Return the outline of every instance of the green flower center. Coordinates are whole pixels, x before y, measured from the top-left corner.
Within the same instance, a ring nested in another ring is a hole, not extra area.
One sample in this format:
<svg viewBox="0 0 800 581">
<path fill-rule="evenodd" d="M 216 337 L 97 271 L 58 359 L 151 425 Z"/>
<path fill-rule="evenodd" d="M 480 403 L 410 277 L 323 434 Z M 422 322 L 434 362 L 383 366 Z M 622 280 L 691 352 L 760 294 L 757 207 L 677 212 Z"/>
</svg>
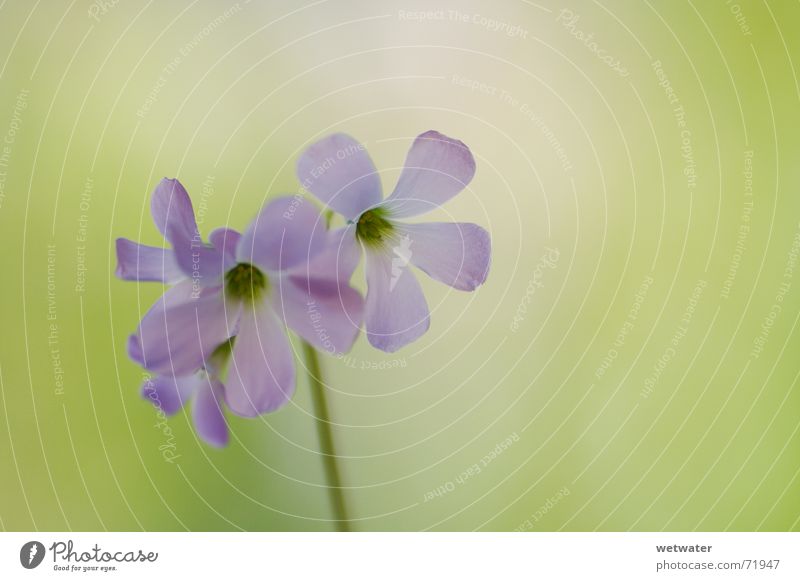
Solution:
<svg viewBox="0 0 800 581">
<path fill-rule="evenodd" d="M 254 301 L 260 297 L 269 287 L 269 282 L 267 276 L 254 266 L 248 263 L 239 263 L 226 273 L 225 278 L 225 291 L 228 296 L 237 299 L 248 301 Z"/>
<path fill-rule="evenodd" d="M 394 230 L 394 226 L 387 218 L 388 214 L 385 209 L 379 207 L 365 212 L 358 218 L 356 226 L 356 234 L 357 238 L 367 245 L 374 246 L 380 245 L 387 241 L 389 237 Z"/>
</svg>

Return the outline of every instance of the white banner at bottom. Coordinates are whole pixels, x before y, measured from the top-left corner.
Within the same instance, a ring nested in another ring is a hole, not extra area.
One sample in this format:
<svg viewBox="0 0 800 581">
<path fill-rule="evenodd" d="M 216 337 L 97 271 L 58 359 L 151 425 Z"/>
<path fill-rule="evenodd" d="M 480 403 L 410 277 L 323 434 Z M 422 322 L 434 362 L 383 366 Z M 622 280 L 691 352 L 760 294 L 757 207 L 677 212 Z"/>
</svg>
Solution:
<svg viewBox="0 0 800 581">
<path fill-rule="evenodd" d="M 180 579 L 197 572 L 205 578 L 237 579 L 257 572 L 259 578 L 348 580 L 441 579 L 451 580 L 522 579 L 731 579 L 800 580 L 800 533 L 352 533 L 0 533 L 0 579 Z"/>
</svg>

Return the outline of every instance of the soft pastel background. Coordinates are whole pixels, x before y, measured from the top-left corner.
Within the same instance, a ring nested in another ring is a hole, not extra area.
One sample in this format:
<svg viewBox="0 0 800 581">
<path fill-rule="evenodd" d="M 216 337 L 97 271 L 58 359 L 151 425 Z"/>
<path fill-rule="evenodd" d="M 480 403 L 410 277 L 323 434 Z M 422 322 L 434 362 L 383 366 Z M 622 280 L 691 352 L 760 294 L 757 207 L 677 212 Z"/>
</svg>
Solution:
<svg viewBox="0 0 800 581">
<path fill-rule="evenodd" d="M 800 265 L 794 265 L 800 245 L 800 85 L 800 4 L 789 0 L 726 2 L 439 2 L 271 1 L 119 2 L 1 0 L 0 5 L 0 325 L 0 528 L 7 530 L 329 530 L 332 526 L 306 381 L 302 380 L 291 406 L 255 421 L 230 418 L 234 439 L 224 451 L 200 443 L 184 413 L 169 421 L 178 460 L 165 462 L 160 447 L 167 441 L 152 407 L 138 397 L 142 373 L 125 355 L 124 339 L 162 289 L 115 280 L 113 242 L 118 235 L 161 244 L 148 212 L 149 193 L 162 176 L 178 176 L 192 194 L 204 234 L 224 223 L 241 229 L 270 196 L 298 190 L 293 165 L 305 145 L 332 131 L 346 131 L 366 144 L 390 190 L 414 135 L 432 128 L 465 141 L 475 154 L 479 171 L 469 188 L 437 214 L 478 223 L 491 230 L 495 254 L 490 279 L 476 294 L 462 294 L 425 279 L 424 287 L 435 313 L 425 338 L 390 357 L 371 348 L 362 336 L 347 361 L 323 358 L 348 502 L 358 530 L 800 530 L 800 356 Z M 594 49 L 621 63 L 614 71 Z M 685 128 L 679 127 L 674 108 L 683 107 Z M 423 21 L 409 13 L 436 11 Z"/>
</svg>

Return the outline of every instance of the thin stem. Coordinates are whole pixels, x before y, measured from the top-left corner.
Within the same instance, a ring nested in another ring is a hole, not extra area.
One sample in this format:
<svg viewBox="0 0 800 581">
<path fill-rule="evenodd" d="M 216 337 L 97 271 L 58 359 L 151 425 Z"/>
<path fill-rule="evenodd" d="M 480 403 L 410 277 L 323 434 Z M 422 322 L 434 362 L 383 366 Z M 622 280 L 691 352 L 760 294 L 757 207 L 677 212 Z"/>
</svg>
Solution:
<svg viewBox="0 0 800 581">
<path fill-rule="evenodd" d="M 321 378 L 320 364 L 316 350 L 309 344 L 303 340 L 303 348 L 309 379 L 316 420 L 321 452 L 323 459 L 331 500 L 336 521 L 337 530 L 346 532 L 350 530 L 343 490 L 334 445 L 325 391 Z"/>
</svg>

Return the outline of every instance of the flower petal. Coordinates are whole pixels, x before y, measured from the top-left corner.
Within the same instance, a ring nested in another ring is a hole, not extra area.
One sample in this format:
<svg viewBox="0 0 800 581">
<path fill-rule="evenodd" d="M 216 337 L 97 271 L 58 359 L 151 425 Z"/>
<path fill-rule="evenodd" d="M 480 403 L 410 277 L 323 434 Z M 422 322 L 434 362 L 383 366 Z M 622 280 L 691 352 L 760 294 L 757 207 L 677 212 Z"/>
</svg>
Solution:
<svg viewBox="0 0 800 581">
<path fill-rule="evenodd" d="M 419 338 L 429 329 L 430 322 L 428 306 L 419 283 L 407 265 L 402 265 L 402 259 L 385 253 L 366 251 L 366 273 L 368 288 L 365 309 L 365 323 L 368 340 L 374 347 L 387 352 L 393 352 Z"/>
<path fill-rule="evenodd" d="M 169 375 L 160 375 L 150 379 L 146 379 L 143 384 L 141 394 L 143 398 L 149 401 L 158 409 L 168 416 L 173 415 L 178 412 L 194 393 L 200 384 L 196 374 L 176 378 Z"/>
<path fill-rule="evenodd" d="M 435 131 L 429 131 L 417 137 L 408 153 L 403 171 L 393 192 L 386 200 L 383 205 L 389 209 L 393 217 L 408 217 L 432 211 L 463 190 L 473 178 L 475 171 L 475 161 L 468 147 L 460 141 L 448 137 Z"/>
<path fill-rule="evenodd" d="M 166 309 L 189 301 L 195 291 L 190 281 L 185 280 L 166 290 L 156 303 L 149 309 L 144 318 L 148 316 L 153 312 L 162 312 Z M 129 357 L 140 366 L 145 367 L 143 351 L 137 328 L 137 332 L 129 336 L 127 344 L 127 349 Z"/>
<path fill-rule="evenodd" d="M 223 447 L 227 445 L 229 438 L 229 434 L 221 403 L 224 391 L 222 384 L 217 379 L 210 377 L 200 378 L 201 384 L 196 393 L 193 403 L 192 416 L 197 431 L 201 438 L 209 444 L 216 447 Z"/>
<path fill-rule="evenodd" d="M 360 294 L 345 281 L 340 281 L 334 278 L 324 279 L 294 275 L 281 278 L 280 288 L 272 295 L 273 307 L 289 327 L 307 341 L 321 351 L 336 355 L 349 351 L 358 335 L 362 323 L 364 302 Z"/>
<path fill-rule="evenodd" d="M 218 228 L 211 232 L 209 236 L 209 241 L 214 247 L 223 252 L 225 257 L 226 271 L 236 263 L 236 250 L 241 234 L 235 230 L 227 228 Z"/>
<path fill-rule="evenodd" d="M 163 300 L 156 303 L 144 317 L 137 332 L 138 346 L 143 366 L 149 370 L 177 376 L 189 374 L 204 367 L 207 359 L 218 346 L 232 335 L 226 316 L 226 307 L 221 288 L 207 289 L 191 296 L 186 301 L 176 303 Z"/>
<path fill-rule="evenodd" d="M 326 238 L 326 243 L 323 250 L 308 262 L 300 264 L 286 272 L 292 276 L 298 276 L 306 278 L 337 280 L 347 283 L 358 265 L 361 255 L 361 248 L 355 237 L 355 227 L 351 225 L 329 232 Z"/>
<path fill-rule="evenodd" d="M 291 398 L 295 387 L 295 371 L 293 353 L 283 326 L 269 306 L 263 303 L 243 309 L 239 325 L 239 330 L 234 345 L 226 383 L 225 396 L 228 407 L 235 413 L 241 416 L 250 417 L 278 409 Z"/>
<path fill-rule="evenodd" d="M 212 287 L 220 284 L 228 267 L 231 264 L 222 250 L 205 244 L 199 239 L 188 244 L 175 244 L 173 252 L 175 260 L 185 277 L 189 278 L 196 287 Z M 170 226 L 168 232 L 172 231 Z"/>
<path fill-rule="evenodd" d="M 399 235 L 408 237 L 404 243 L 408 250 L 406 259 L 435 279 L 459 290 L 472 291 L 486 280 L 491 260 L 491 244 L 488 232 L 479 226 L 467 223 L 428 223 L 424 224 L 396 224 Z"/>
<path fill-rule="evenodd" d="M 275 199 L 267 204 L 248 228 L 237 244 L 236 257 L 238 262 L 250 263 L 268 271 L 277 271 L 287 269 L 308 261 L 324 249 L 326 238 L 325 224 L 316 208 L 307 200 L 299 196 L 288 196 Z"/>
<path fill-rule="evenodd" d="M 142 245 L 124 238 L 117 238 L 116 243 L 117 261 L 116 276 L 123 280 L 143 282 L 147 281 L 162 282 L 166 284 L 173 284 L 186 277 L 178 266 L 172 251 L 167 249 Z"/>
<path fill-rule="evenodd" d="M 345 217 L 352 220 L 359 216 L 363 211 L 378 204 L 382 198 L 382 190 L 379 176 L 372 161 L 363 146 L 350 136 L 342 133 L 337 133 L 324 138 L 308 147 L 298 160 L 297 167 L 297 175 L 303 188 L 310 192 L 326 205 Z"/>
<path fill-rule="evenodd" d="M 153 192 L 151 202 L 151 211 L 155 224 L 164 237 L 175 246 L 187 246 L 194 240 L 199 240 L 198 230 L 191 201 L 185 189 L 177 179 L 163 178 Z"/>
<path fill-rule="evenodd" d="M 129 335 L 126 347 L 127 347 L 127 353 L 132 360 L 144 368 L 144 357 L 142 351 L 141 344 L 138 336 L 136 333 Z"/>
</svg>

